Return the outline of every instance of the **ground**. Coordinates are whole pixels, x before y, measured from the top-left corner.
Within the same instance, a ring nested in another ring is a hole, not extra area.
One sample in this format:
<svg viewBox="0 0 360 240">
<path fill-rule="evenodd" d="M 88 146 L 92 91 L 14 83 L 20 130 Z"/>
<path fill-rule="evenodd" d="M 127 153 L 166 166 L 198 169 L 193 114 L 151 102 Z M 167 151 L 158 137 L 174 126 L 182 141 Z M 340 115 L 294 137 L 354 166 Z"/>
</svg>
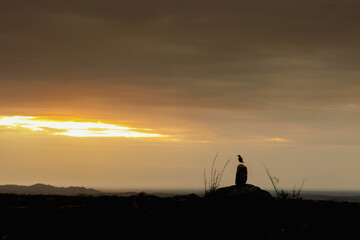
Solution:
<svg viewBox="0 0 360 240">
<path fill-rule="evenodd" d="M 359 224 L 360 203 L 325 201 L 260 199 L 246 199 L 224 196 L 219 197 L 199 196 L 194 194 L 169 197 L 159 197 L 145 193 L 139 193 L 128 197 L 110 196 L 72 196 L 0 194 L 1 223 L 0 228 L 0 239 L 121 239 L 127 236 L 137 239 L 147 237 L 188 239 L 238 236 L 243 239 L 322 239 L 338 237 L 343 240 L 347 236 L 356 237 Z"/>
</svg>

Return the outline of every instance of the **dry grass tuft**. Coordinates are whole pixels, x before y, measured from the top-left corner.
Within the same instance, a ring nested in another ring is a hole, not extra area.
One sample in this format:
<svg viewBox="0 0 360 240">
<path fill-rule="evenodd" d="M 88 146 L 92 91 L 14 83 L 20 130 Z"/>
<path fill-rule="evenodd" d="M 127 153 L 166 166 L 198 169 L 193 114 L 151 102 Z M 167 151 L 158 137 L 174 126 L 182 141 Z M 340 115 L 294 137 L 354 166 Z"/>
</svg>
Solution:
<svg viewBox="0 0 360 240">
<path fill-rule="evenodd" d="M 219 188 L 222 176 L 223 176 L 223 173 L 226 167 L 230 161 L 230 159 L 226 162 L 222 170 L 223 171 L 219 171 L 214 168 L 216 160 L 218 156 L 218 153 L 217 153 L 214 158 L 212 164 L 210 175 L 210 179 L 208 179 L 206 175 L 206 171 L 204 168 L 204 177 L 205 191 L 205 195 L 206 195 L 217 190 Z"/>
<path fill-rule="evenodd" d="M 296 185 L 293 189 L 291 193 L 288 192 L 284 190 L 278 188 L 278 184 L 280 183 L 280 179 L 276 177 L 272 176 L 272 175 L 267 167 L 266 168 L 264 164 L 263 165 L 271 182 L 275 192 L 276 196 L 279 200 L 300 199 L 301 199 L 301 195 L 300 197 L 301 192 L 305 179 L 302 182 L 301 186 L 296 191 Z"/>
</svg>

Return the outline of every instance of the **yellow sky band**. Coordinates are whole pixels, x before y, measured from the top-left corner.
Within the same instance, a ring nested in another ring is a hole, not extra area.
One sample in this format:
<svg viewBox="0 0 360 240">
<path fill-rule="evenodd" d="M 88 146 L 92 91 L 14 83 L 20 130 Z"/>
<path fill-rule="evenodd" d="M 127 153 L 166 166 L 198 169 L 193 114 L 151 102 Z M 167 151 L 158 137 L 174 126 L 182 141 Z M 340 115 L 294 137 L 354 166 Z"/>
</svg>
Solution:
<svg viewBox="0 0 360 240">
<path fill-rule="evenodd" d="M 52 132 L 55 135 L 61 135 L 75 137 L 143 137 L 166 137 L 166 135 L 159 134 L 155 133 L 146 133 L 138 131 L 134 128 L 98 122 L 84 122 L 64 121 L 46 120 L 31 116 L 7 116 L 0 118 L 0 126 L 5 126 L 9 128 L 24 128 L 36 131 Z"/>
</svg>

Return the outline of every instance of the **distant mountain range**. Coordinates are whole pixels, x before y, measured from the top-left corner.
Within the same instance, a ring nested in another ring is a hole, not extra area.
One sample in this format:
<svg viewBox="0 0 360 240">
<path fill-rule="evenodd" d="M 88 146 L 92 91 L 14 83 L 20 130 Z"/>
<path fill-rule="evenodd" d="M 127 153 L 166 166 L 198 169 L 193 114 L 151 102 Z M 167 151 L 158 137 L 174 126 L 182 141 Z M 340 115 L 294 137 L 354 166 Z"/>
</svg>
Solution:
<svg viewBox="0 0 360 240">
<path fill-rule="evenodd" d="M 91 188 L 77 187 L 57 187 L 38 183 L 30 186 L 12 185 L 0 185 L 0 193 L 22 194 L 35 195 L 39 195 L 37 194 L 44 195 L 97 195 L 101 193 L 100 191 L 95 190 Z"/>
</svg>

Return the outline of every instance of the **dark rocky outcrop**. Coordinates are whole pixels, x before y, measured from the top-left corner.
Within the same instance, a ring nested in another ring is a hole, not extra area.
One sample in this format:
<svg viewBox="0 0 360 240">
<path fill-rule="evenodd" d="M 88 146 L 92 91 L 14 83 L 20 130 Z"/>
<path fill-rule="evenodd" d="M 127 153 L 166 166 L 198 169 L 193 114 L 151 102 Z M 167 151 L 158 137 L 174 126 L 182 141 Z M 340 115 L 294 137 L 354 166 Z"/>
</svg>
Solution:
<svg viewBox="0 0 360 240">
<path fill-rule="evenodd" d="M 239 200 L 272 200 L 273 198 L 271 194 L 269 192 L 251 184 L 246 184 L 242 186 L 240 186 L 234 185 L 220 188 L 206 195 L 206 197 L 224 199 L 229 198 Z"/>
</svg>

